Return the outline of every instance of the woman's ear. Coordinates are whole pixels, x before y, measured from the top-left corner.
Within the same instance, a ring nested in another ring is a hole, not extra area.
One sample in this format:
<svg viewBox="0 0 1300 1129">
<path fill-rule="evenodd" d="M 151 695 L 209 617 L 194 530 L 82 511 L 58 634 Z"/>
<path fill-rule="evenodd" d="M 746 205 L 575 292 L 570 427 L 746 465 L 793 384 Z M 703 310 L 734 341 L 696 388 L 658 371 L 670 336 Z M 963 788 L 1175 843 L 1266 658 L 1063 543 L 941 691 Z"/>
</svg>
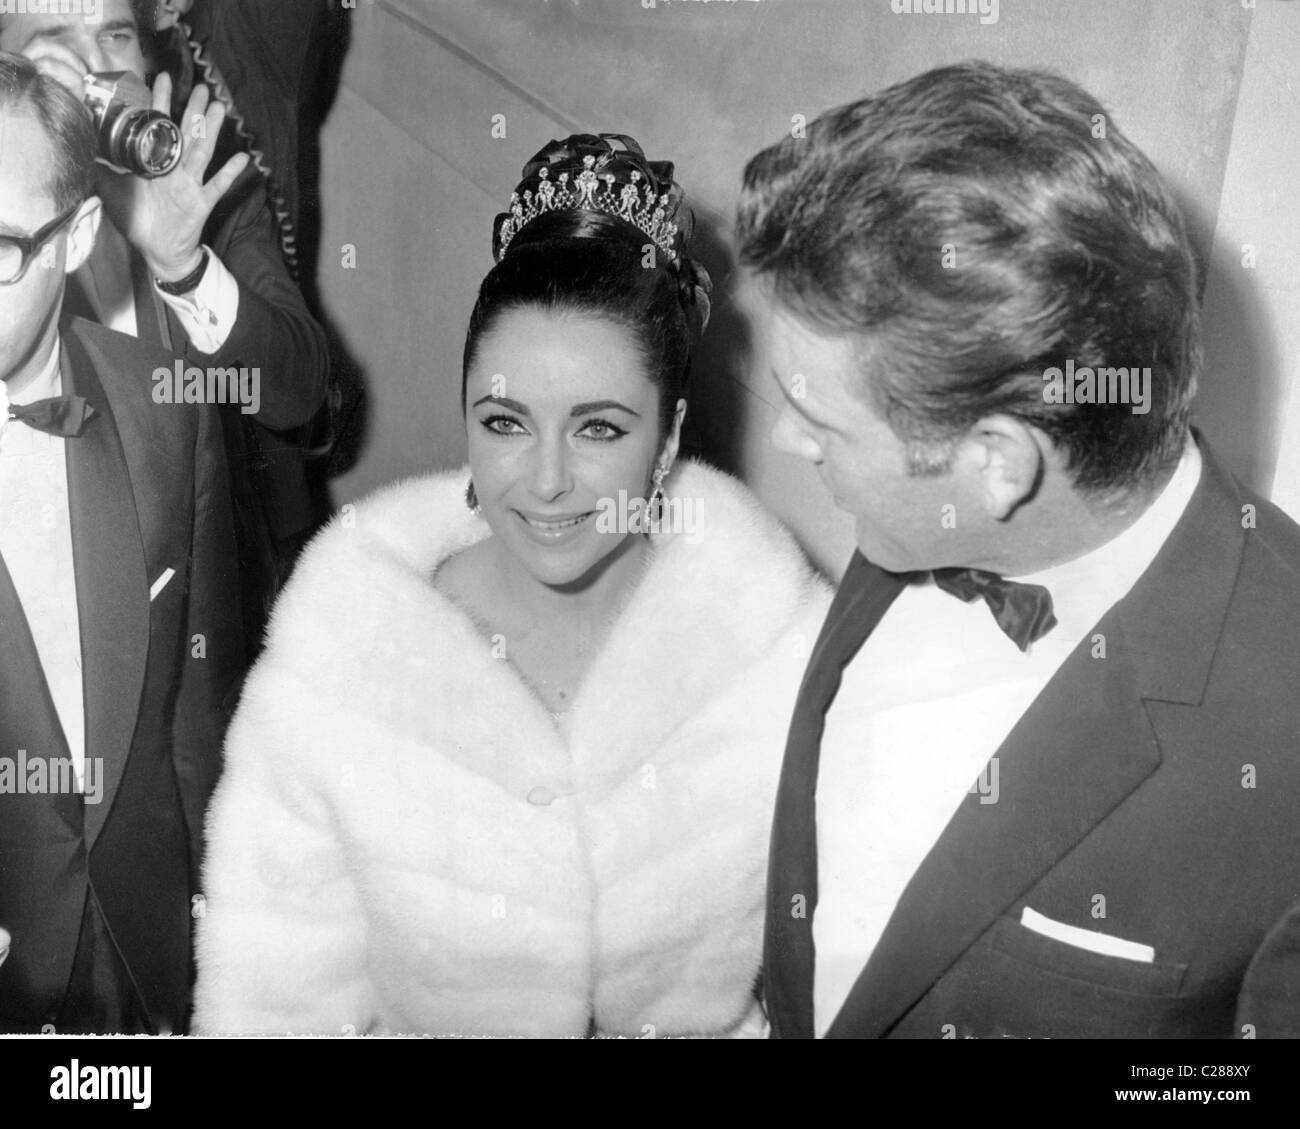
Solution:
<svg viewBox="0 0 1300 1129">
<path fill-rule="evenodd" d="M 70 274 L 84 264 L 93 249 L 102 217 L 102 204 L 99 197 L 91 195 L 83 202 L 70 224 L 66 250 L 65 273 Z"/>
<path fill-rule="evenodd" d="M 666 474 L 671 470 L 675 462 L 679 449 L 681 432 L 687 409 L 687 403 L 685 399 L 679 399 L 677 403 L 669 433 L 665 440 L 658 464 Z"/>
</svg>

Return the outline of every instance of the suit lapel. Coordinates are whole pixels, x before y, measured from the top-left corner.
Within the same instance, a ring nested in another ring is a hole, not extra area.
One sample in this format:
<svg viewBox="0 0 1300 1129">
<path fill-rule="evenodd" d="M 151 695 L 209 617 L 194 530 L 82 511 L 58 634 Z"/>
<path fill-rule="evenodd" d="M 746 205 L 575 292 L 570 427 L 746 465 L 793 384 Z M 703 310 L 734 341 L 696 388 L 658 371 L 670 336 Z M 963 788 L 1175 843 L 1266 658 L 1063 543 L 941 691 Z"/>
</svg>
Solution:
<svg viewBox="0 0 1300 1129">
<path fill-rule="evenodd" d="M 71 524 L 82 651 L 86 723 L 86 756 L 103 758 L 104 802 L 86 807 L 87 845 L 92 845 L 108 815 L 130 751 L 144 679 L 149 637 L 149 595 L 145 555 L 129 476 L 114 418 L 87 354 L 73 335 L 64 336 L 64 389 L 88 398 L 100 414 L 79 438 L 66 443 Z"/>
<path fill-rule="evenodd" d="M 20 750 L 24 750 L 32 757 L 47 757 L 66 760 L 70 755 L 58 715 L 45 678 L 28 622 L 4 561 L 0 557 L 0 636 L 3 640 L 0 658 L 0 756 L 16 760 Z M 73 830 L 80 830 L 82 800 L 79 795 L 55 789 L 45 798 Z M 13 828 L 0 828 L 0 839 L 16 839 Z M 6 805 L 11 813 L 22 810 L 9 798 Z"/>
<path fill-rule="evenodd" d="M 902 894 L 885 931 L 830 1029 L 827 1037 L 883 1036 L 930 988 L 956 959 L 1068 852 L 1160 766 L 1162 751 L 1144 702 L 1156 700 L 1195 705 L 1201 700 L 1243 549 L 1239 497 L 1204 447 L 1202 480 L 1178 526 L 1133 590 L 1104 616 L 1092 634 L 1105 636 L 1105 657 L 1094 657 L 1093 636 L 1083 640 L 996 751 L 1000 795 L 995 803 L 981 803 L 979 795 L 968 795 Z M 1197 592 L 1197 615 L 1189 615 L 1187 592 Z"/>
<path fill-rule="evenodd" d="M 776 1037 L 808 1038 L 813 1034 L 812 995 L 815 957 L 812 936 L 812 921 L 817 899 L 817 868 L 815 802 L 821 737 L 826 713 L 839 688 L 843 671 L 909 578 L 882 571 L 856 552 L 842 581 L 809 662 L 793 714 L 777 796 L 770 851 L 765 942 L 765 1001 Z"/>
</svg>

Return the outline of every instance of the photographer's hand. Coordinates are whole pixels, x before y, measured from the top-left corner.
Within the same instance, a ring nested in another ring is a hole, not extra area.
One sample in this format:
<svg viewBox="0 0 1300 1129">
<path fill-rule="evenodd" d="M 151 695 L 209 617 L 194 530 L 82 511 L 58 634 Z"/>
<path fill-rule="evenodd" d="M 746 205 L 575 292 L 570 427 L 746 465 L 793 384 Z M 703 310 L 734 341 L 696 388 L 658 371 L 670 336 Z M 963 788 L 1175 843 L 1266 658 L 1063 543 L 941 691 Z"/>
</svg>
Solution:
<svg viewBox="0 0 1300 1129">
<path fill-rule="evenodd" d="M 85 90 L 84 78 L 90 72 L 87 64 L 74 50 L 60 43 L 47 40 L 37 40 L 23 49 L 22 54 L 33 62 L 40 73 L 57 81 L 75 95 L 79 102 L 84 98 Z"/>
<path fill-rule="evenodd" d="M 199 84 L 191 96 L 180 124 L 184 147 L 180 164 L 167 176 L 148 179 L 100 168 L 100 194 L 111 221 L 143 256 L 153 276 L 163 282 L 176 281 L 193 272 L 201 260 L 202 231 L 212 211 L 250 161 L 247 154 L 235 154 L 204 184 L 204 178 L 226 113 L 221 103 L 210 104 L 207 88 Z M 156 79 L 152 94 L 154 109 L 167 114 L 171 93 L 171 79 L 165 73 Z"/>
</svg>

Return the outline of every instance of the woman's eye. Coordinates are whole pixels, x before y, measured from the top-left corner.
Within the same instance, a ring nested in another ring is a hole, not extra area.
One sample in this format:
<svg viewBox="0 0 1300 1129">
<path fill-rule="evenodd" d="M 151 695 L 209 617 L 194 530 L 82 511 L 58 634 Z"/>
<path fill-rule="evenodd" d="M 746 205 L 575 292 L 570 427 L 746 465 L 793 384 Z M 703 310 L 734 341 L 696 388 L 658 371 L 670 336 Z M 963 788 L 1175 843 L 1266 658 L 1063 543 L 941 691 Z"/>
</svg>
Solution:
<svg viewBox="0 0 1300 1129">
<path fill-rule="evenodd" d="M 135 37 L 134 33 L 127 30 L 119 30 L 117 31 L 107 32 L 101 37 L 101 41 L 116 47 L 121 47 L 134 41 Z"/>
<path fill-rule="evenodd" d="M 510 435 L 525 434 L 525 429 L 519 420 L 509 416 L 497 415 L 482 420 L 482 425 L 488 430 L 499 435 Z"/>
<path fill-rule="evenodd" d="M 580 429 L 579 434 L 598 441 L 612 441 L 628 433 L 625 430 L 605 420 L 590 420 Z"/>
</svg>

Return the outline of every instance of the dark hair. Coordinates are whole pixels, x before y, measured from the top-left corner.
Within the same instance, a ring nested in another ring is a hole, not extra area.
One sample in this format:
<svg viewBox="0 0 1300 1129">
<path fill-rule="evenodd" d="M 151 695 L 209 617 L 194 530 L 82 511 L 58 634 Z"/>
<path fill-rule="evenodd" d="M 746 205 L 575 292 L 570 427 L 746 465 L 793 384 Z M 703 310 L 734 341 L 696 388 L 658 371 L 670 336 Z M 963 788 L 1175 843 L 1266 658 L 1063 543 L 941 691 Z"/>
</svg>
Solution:
<svg viewBox="0 0 1300 1129">
<path fill-rule="evenodd" d="M 1201 360 L 1196 265 L 1181 213 L 1150 161 L 1111 123 L 1100 104 L 1078 86 L 1052 74 L 969 63 L 937 69 L 820 116 L 802 137 L 788 137 L 752 158 L 746 169 L 738 222 L 742 261 L 771 281 L 777 300 L 815 327 L 858 336 L 865 391 L 897 434 L 917 446 L 914 470 L 934 469 L 951 453 L 953 441 L 985 414 L 1007 412 L 1037 426 L 1065 451 L 1078 488 L 1091 492 L 1121 491 L 1150 480 L 1181 453 Z M 1151 367 L 1150 414 L 1134 414 L 1128 405 L 1046 403 L 1043 372 L 1069 360 L 1077 366 Z"/>
<path fill-rule="evenodd" d="M 685 398 L 689 375 L 691 334 L 707 320 L 709 281 L 706 272 L 685 255 L 690 230 L 676 230 L 666 250 L 644 229 L 616 215 L 584 207 L 563 207 L 542 213 L 516 229 L 510 226 L 511 211 L 498 216 L 493 226 L 493 245 L 499 260 L 482 282 L 469 322 L 463 358 L 462 407 L 464 411 L 468 375 L 483 339 L 505 312 L 526 307 L 600 316 L 628 329 L 634 337 L 647 374 L 660 391 L 660 435 L 668 434 L 678 400 Z M 512 203 L 534 193 L 540 181 L 558 181 L 560 174 L 583 169 L 582 157 L 599 154 L 601 176 L 613 177 L 612 185 L 636 184 L 656 194 L 668 220 L 688 220 L 670 163 L 646 161 L 635 141 L 623 135 L 574 135 L 562 142 L 552 141 L 527 164 Z M 630 146 L 620 151 L 609 144 L 611 139 Z"/>
<path fill-rule="evenodd" d="M 95 184 L 96 137 L 89 113 L 79 101 L 57 81 L 40 73 L 32 62 L 23 56 L 0 52 L 0 106 L 27 110 L 41 126 L 51 143 L 51 177 L 47 189 L 58 213 L 69 209 L 93 193 Z"/>
</svg>

